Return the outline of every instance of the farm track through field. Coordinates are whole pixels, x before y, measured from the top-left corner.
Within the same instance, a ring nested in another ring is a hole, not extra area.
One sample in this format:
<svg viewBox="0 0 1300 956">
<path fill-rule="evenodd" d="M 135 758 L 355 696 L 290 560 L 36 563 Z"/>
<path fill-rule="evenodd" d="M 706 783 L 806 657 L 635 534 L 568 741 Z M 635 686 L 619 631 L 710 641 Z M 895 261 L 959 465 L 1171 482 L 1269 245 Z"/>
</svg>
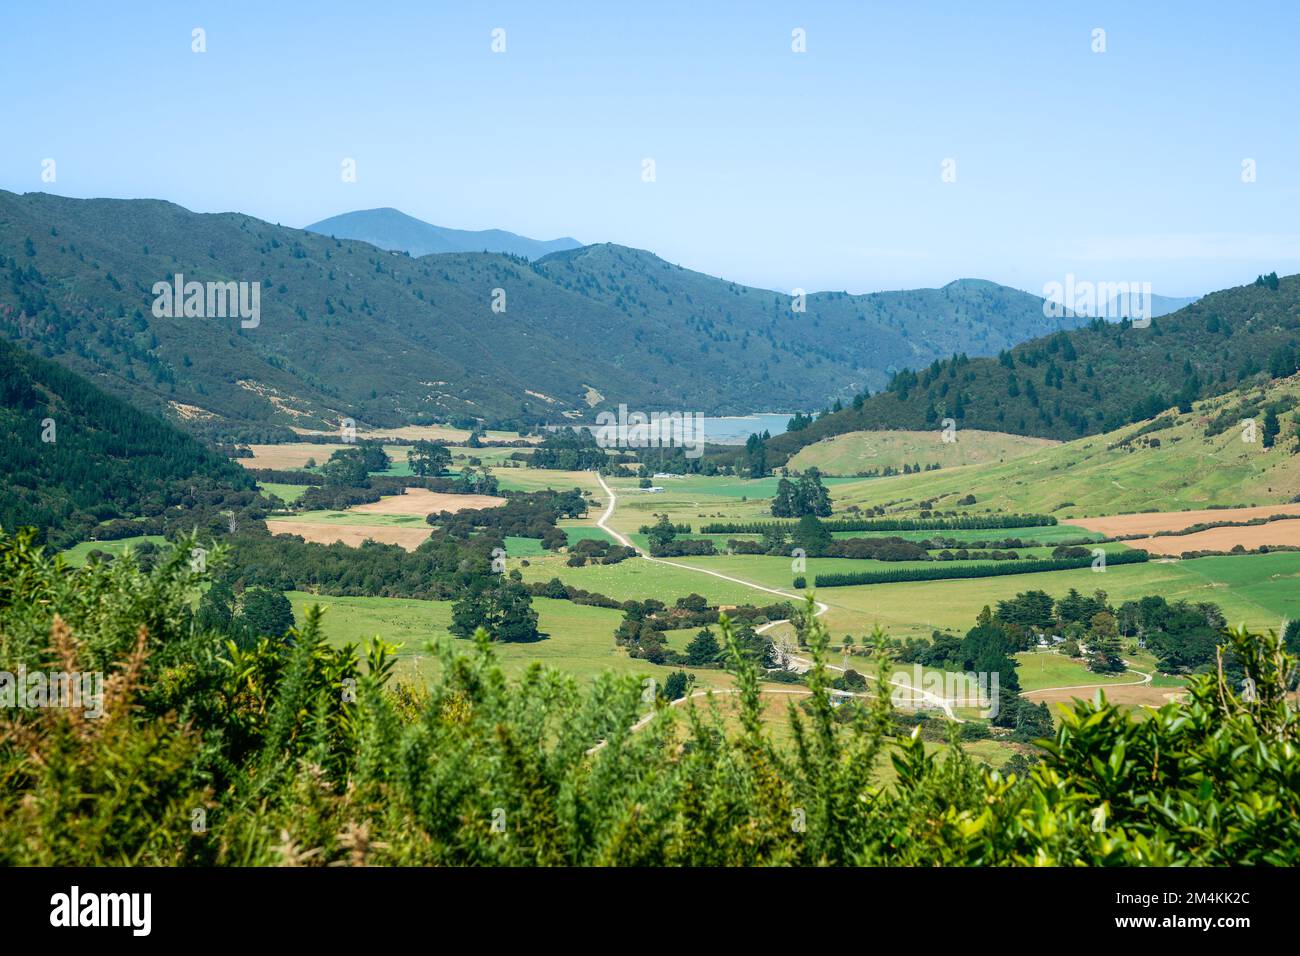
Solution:
<svg viewBox="0 0 1300 956">
<path fill-rule="evenodd" d="M 605 509 L 596 524 L 623 546 L 631 548 L 644 560 L 671 566 L 708 575 L 759 591 L 796 601 L 801 600 L 801 596 L 712 570 L 652 557 L 623 534 L 610 526 L 609 522 L 616 510 L 617 496 L 601 474 L 597 473 L 597 480 L 607 497 Z M 1074 690 L 1091 690 L 1099 688 L 1147 685 L 1152 683 L 1153 676 L 1130 667 L 1129 671 L 1140 676 L 1138 680 L 1120 683 L 1071 685 L 1062 687 L 1042 688 L 1027 692 L 1022 696 Z M 953 704 L 961 702 L 938 697 L 931 692 L 920 690 L 921 695 L 942 709 L 948 719 L 960 723 L 964 721 L 953 712 Z M 672 702 L 671 706 L 680 706 L 688 700 L 713 692 L 708 690 L 700 690 Z M 760 634 L 781 624 L 790 623 L 787 618 L 768 622 L 755 629 Z M 760 692 L 801 696 L 811 692 L 780 689 L 769 689 Z M 816 610 L 813 617 L 820 617 L 830 609 L 830 604 L 815 599 Z M 634 731 L 644 727 L 653 717 L 653 712 L 644 716 L 632 726 Z M 806 670 L 813 663 L 807 659 L 791 656 L 790 660 Z M 912 685 L 890 680 L 891 685 L 918 691 Z M 845 668 L 827 663 L 826 669 L 843 672 Z M 604 746 L 603 742 L 592 749 L 592 753 Z M 864 675 L 870 680 L 877 679 L 872 675 Z M 735 693 L 723 689 L 722 693 Z"/>
<path fill-rule="evenodd" d="M 1133 681 L 1115 682 L 1107 684 L 1093 684 L 1071 685 L 1054 687 L 1038 688 L 1031 691 L 1023 691 L 1021 695 L 1027 698 L 1035 694 L 1045 694 L 1049 693 L 1076 690 L 1144 685 L 1151 684 L 1153 680 L 1153 674 L 1139 671 L 1129 665 L 1128 668 L 1129 672 L 1139 675 L 1139 679 Z M 1126 665 L 1130 662 L 1125 661 Z"/>
<path fill-rule="evenodd" d="M 620 532 L 609 526 L 608 522 L 616 510 L 617 496 L 598 471 L 596 477 L 607 497 L 606 507 L 596 524 L 622 545 L 634 549 L 643 560 L 667 565 L 711 576 L 760 591 L 796 601 L 802 600 L 801 596 L 710 570 L 652 557 Z M 959 723 L 965 722 L 954 714 L 951 702 L 928 691 L 915 688 L 909 684 L 890 680 L 892 686 L 905 687 L 914 693 L 918 692 L 926 699 L 942 709 L 949 720 Z M 763 624 L 754 630 L 758 633 L 762 633 L 781 624 L 790 623 L 788 619 L 780 619 Z M 816 610 L 813 617 L 820 617 L 830 609 L 830 605 L 815 599 Z M 806 670 L 813 665 L 808 659 L 791 656 L 790 660 Z M 845 668 L 826 663 L 826 669 L 844 672 Z M 633 729 L 644 725 L 650 715 L 646 715 Z M 793 691 L 783 691 L 771 690 L 763 693 L 798 693 Z M 875 680 L 874 675 L 863 675 L 870 680 Z M 679 698 L 674 705 L 688 698 Z"/>
</svg>

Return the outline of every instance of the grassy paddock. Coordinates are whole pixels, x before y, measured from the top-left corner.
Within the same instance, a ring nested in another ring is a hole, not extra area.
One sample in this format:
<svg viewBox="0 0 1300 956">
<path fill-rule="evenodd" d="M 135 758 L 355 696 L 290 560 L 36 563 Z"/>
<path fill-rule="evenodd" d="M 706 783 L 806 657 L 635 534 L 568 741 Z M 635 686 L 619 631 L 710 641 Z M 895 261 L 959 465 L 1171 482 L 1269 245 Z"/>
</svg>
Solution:
<svg viewBox="0 0 1300 956">
<path fill-rule="evenodd" d="M 1087 569 L 1049 572 L 1001 577 L 871 585 L 826 589 L 817 596 L 831 606 L 826 619 L 833 633 L 861 633 L 878 622 L 895 636 L 927 636 L 936 628 L 963 632 L 972 626 L 982 607 L 1028 590 L 1042 590 L 1059 599 L 1072 587 L 1086 594 L 1103 589 L 1113 605 L 1155 593 L 1169 600 L 1209 601 L 1219 605 L 1232 625 L 1243 623 L 1256 629 L 1279 628 L 1284 620 L 1300 615 L 1300 553 L 1290 552 L 1115 566 L 1100 574 Z"/>
<path fill-rule="evenodd" d="M 558 668 L 585 682 L 605 671 L 650 676 L 661 682 L 676 668 L 663 667 L 629 657 L 614 641 L 613 635 L 623 615 L 619 611 L 578 605 L 566 601 L 535 597 L 532 604 L 539 614 L 539 627 L 549 637 L 536 643 L 493 645 L 505 672 L 515 677 L 534 662 Z M 365 643 L 374 636 L 403 645 L 398 653 L 400 674 L 407 678 L 428 680 L 436 674 L 438 663 L 429 650 L 431 640 L 450 637 L 452 602 L 389 598 L 328 596 L 288 591 L 297 621 L 301 622 L 309 606 L 319 603 L 324 611 L 324 627 L 332 644 Z M 698 670 L 696 681 L 709 686 L 730 684 L 730 676 L 720 671 Z"/>
<path fill-rule="evenodd" d="M 264 493 L 276 495 L 287 504 L 291 505 L 298 501 L 305 493 L 309 486 L 274 482 L 261 482 L 258 486 Z"/>
<path fill-rule="evenodd" d="M 556 576 L 567 584 L 606 595 L 618 601 L 658 598 L 670 603 L 693 592 L 705 596 L 711 603 L 727 605 L 754 603 L 767 603 L 780 599 L 743 585 L 702 574 L 685 567 L 632 558 L 613 565 L 587 565 L 575 568 L 568 567 L 562 555 L 530 559 L 530 565 L 521 569 L 525 581 L 547 581 Z"/>
<path fill-rule="evenodd" d="M 945 468 L 1009 460 L 1058 444 L 1052 440 L 970 429 L 957 430 L 955 442 L 942 442 L 940 429 L 926 431 L 859 431 L 838 435 L 803 448 L 787 462 L 787 467 L 801 471 L 814 466 L 827 475 L 853 475 L 890 466 L 900 470 L 905 464 L 938 464 Z"/>
<path fill-rule="evenodd" d="M 906 476 L 864 480 L 840 490 L 835 504 L 884 505 L 915 511 L 921 501 L 934 499 L 943 509 L 963 495 L 975 494 L 977 509 L 1056 514 L 1059 519 L 1144 511 L 1178 511 L 1220 505 L 1264 505 L 1291 501 L 1300 491 L 1300 458 L 1293 454 L 1291 442 L 1280 441 L 1271 448 L 1242 441 L 1238 427 L 1207 437 L 1204 421 L 1232 408 L 1235 397 L 1221 396 L 1196 403 L 1192 413 L 1174 416 L 1172 426 L 1151 433 L 1146 437 L 1160 440 L 1157 447 L 1143 441 L 1124 443 L 1146 424 L 1137 423 L 1106 433 L 1036 450 L 1018 458 Z M 1266 394 L 1274 399 L 1300 392 L 1300 381 L 1293 378 L 1270 383 Z"/>
<path fill-rule="evenodd" d="M 71 565 L 79 567 L 85 564 L 91 551 L 98 551 L 117 556 L 127 549 L 148 542 L 161 546 L 168 545 L 166 538 L 160 535 L 146 535 L 106 541 L 94 541 L 82 542 L 62 552 L 63 557 Z"/>
<path fill-rule="evenodd" d="M 1017 671 L 1022 691 L 1027 692 L 1043 688 L 1095 684 L 1125 683 L 1137 679 L 1132 673 L 1110 674 L 1098 674 L 1088 669 L 1082 658 L 1076 659 L 1047 650 L 1036 650 L 1013 655 L 1018 665 Z"/>
</svg>

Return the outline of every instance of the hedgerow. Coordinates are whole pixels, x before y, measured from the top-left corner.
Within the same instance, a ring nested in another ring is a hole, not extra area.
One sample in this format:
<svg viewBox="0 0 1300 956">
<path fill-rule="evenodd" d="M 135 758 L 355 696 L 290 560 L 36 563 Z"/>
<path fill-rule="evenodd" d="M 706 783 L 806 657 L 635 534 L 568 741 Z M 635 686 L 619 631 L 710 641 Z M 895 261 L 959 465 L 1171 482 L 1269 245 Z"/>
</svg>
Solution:
<svg viewBox="0 0 1300 956">
<path fill-rule="evenodd" d="M 833 587 L 915 581 L 988 577 L 1085 568 L 1091 566 L 1094 559 L 1090 555 L 1078 558 L 1031 559 L 960 565 L 947 562 L 920 567 L 871 571 L 818 574 L 814 576 L 814 586 L 819 587 Z M 1121 552 L 1108 553 L 1105 558 L 1106 566 L 1142 563 L 1149 560 L 1148 552 L 1141 550 L 1130 550 Z M 800 576 L 794 579 L 793 587 L 800 589 L 806 587 L 806 577 Z"/>
<path fill-rule="evenodd" d="M 829 532 L 976 530 L 1050 526 L 1058 524 L 1055 516 L 1031 514 L 1023 515 L 1003 514 L 999 515 L 965 515 L 942 518 L 851 519 L 822 520 L 823 527 Z M 798 525 L 793 521 L 757 521 L 753 522 L 716 522 L 703 525 L 700 534 L 760 534 L 773 530 L 791 530 Z"/>
</svg>

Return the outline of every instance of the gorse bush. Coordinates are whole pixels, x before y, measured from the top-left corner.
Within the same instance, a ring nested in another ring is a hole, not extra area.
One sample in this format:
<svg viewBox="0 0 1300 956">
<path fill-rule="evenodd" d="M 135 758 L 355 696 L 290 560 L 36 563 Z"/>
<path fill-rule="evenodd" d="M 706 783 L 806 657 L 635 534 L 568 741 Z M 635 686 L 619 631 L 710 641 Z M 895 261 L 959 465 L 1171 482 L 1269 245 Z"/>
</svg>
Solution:
<svg viewBox="0 0 1300 956">
<path fill-rule="evenodd" d="M 869 696 L 890 665 L 883 652 L 865 695 L 834 708 L 828 692 L 827 633 L 808 610 L 797 616 L 812 660 L 807 697 L 791 696 L 792 746 L 778 746 L 763 728 L 761 677 L 724 616 L 717 629 L 735 675 L 734 689 L 670 708 L 661 698 L 647 724 L 632 730 L 644 711 L 642 683 L 633 676 L 603 676 L 584 689 L 569 675 L 536 665 L 508 681 L 482 631 L 468 644 L 442 641 L 435 676 L 426 688 L 393 679 L 394 648 L 376 639 L 366 651 L 328 645 L 317 610 L 286 636 L 236 648 L 202 631 L 190 610 L 203 580 L 186 558 L 190 540 L 145 573 L 129 557 L 72 570 L 21 536 L 0 537 L 0 658 L 4 669 L 105 670 L 109 675 L 102 718 L 71 708 L 0 710 L 0 864 L 399 865 L 678 865 L 1295 864 L 1300 850 L 1300 767 L 1295 709 L 1284 691 L 1295 665 L 1276 636 L 1228 632 L 1223 639 L 1251 682 L 1245 692 L 1217 673 L 1192 680 L 1187 699 L 1138 718 L 1098 698 L 1073 706 L 1032 771 L 1022 777 L 980 766 L 955 745 L 928 749 L 918 733 L 900 739 L 889 698 Z M 889 764 L 896 779 L 886 785 L 879 771 Z"/>
</svg>

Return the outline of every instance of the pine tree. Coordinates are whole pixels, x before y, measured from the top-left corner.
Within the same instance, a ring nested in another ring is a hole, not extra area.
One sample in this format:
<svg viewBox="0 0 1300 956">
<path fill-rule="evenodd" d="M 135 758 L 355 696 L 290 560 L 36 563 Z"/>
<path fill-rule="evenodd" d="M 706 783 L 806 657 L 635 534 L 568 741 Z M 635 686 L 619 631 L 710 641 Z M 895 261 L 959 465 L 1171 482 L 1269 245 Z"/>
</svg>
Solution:
<svg viewBox="0 0 1300 956">
<path fill-rule="evenodd" d="M 794 517 L 796 513 L 795 508 L 795 485 L 786 478 L 781 478 L 778 483 L 777 490 L 770 507 L 771 512 L 774 517 Z"/>
<path fill-rule="evenodd" d="M 766 453 L 766 449 L 763 436 L 756 434 L 751 434 L 746 441 L 746 469 L 748 477 L 755 478 L 767 476 L 768 472 Z"/>
<path fill-rule="evenodd" d="M 833 540 L 832 535 L 815 515 L 806 514 L 800 520 L 792 537 L 792 544 L 796 547 L 802 549 L 806 555 L 815 556 L 822 555 Z"/>
<path fill-rule="evenodd" d="M 652 551 L 662 550 L 676 538 L 676 531 L 667 514 L 661 514 L 657 523 L 646 533 L 651 546 Z"/>
<path fill-rule="evenodd" d="M 1273 447 L 1276 438 L 1280 431 L 1280 426 L 1277 414 L 1273 408 L 1269 408 L 1265 413 L 1262 430 L 1262 443 L 1265 448 Z"/>
<path fill-rule="evenodd" d="M 1121 640 L 1115 617 L 1107 612 L 1100 612 L 1091 619 L 1089 633 L 1087 639 L 1089 668 L 1098 673 L 1115 673 L 1124 671 L 1126 666 L 1121 656 L 1122 650 Z"/>
<path fill-rule="evenodd" d="M 686 653 L 686 664 L 695 667 L 707 666 L 716 662 L 720 653 L 720 646 L 712 630 L 706 628 L 699 631 L 687 646 Z"/>
</svg>

